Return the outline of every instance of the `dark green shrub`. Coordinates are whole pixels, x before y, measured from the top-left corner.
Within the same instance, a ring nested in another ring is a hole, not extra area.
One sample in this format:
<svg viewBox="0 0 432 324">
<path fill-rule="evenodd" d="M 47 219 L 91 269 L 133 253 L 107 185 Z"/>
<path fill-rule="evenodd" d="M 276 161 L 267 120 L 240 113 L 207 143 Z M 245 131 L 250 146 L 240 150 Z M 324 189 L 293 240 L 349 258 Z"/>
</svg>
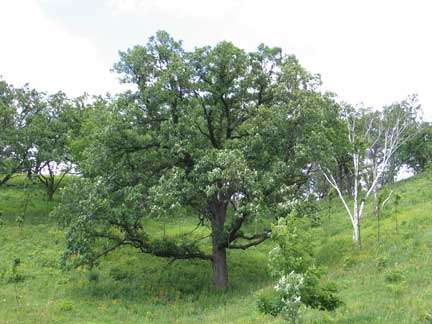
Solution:
<svg viewBox="0 0 432 324">
<path fill-rule="evenodd" d="M 334 284 L 330 283 L 326 284 L 321 284 L 322 269 L 315 266 L 315 261 L 313 253 L 313 238 L 310 231 L 310 221 L 306 218 L 291 217 L 279 219 L 277 224 L 272 226 L 272 240 L 275 246 L 269 253 L 269 263 L 271 275 L 278 281 L 278 284 L 272 292 L 265 292 L 259 297 L 258 308 L 261 312 L 274 316 L 281 314 L 293 307 L 293 302 L 287 301 L 290 296 L 282 294 L 278 287 L 281 279 L 288 278 L 298 275 L 303 278 L 298 290 L 298 299 L 306 306 L 321 310 L 334 310 L 343 304 L 336 294 L 337 290 Z"/>
<path fill-rule="evenodd" d="M 283 304 L 281 296 L 281 294 L 273 289 L 271 290 L 267 290 L 263 292 L 259 295 L 258 302 L 257 301 L 258 310 L 262 313 L 270 315 L 275 317 L 279 315 L 281 312 L 283 308 Z"/>
</svg>

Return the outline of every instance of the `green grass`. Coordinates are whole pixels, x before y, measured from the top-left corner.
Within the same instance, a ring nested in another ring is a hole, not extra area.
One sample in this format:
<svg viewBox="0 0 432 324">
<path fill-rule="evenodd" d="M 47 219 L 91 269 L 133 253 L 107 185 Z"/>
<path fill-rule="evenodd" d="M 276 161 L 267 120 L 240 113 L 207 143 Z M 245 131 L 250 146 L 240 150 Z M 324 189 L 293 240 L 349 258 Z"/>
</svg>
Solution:
<svg viewBox="0 0 432 324">
<path fill-rule="evenodd" d="M 0 323 L 267 323 L 278 323 L 282 320 L 259 314 L 256 308 L 256 297 L 262 289 L 273 285 L 267 273 L 267 252 L 271 246 L 270 242 L 247 251 L 229 251 L 230 288 L 226 293 L 216 292 L 211 287 L 211 265 L 203 261 L 178 261 L 171 263 L 167 260 L 140 254 L 135 250 L 127 248 L 119 250 L 105 258 L 97 268 L 91 271 L 81 269 L 65 271 L 60 268 L 59 261 L 64 245 L 63 232 L 48 215 L 56 202 L 47 202 L 42 188 L 35 185 L 30 186 L 21 178 L 17 178 L 8 187 L 0 187 L 0 208 L 2 223 L 0 227 Z M 317 262 L 329 273 L 324 280 L 335 280 L 345 305 L 335 312 L 304 311 L 304 321 L 308 323 L 415 323 L 432 321 L 432 277 L 429 272 L 432 267 L 432 178 L 425 174 L 397 184 L 392 189 L 403 195 L 398 215 L 399 233 L 395 232 L 394 206 L 388 206 L 382 215 L 380 244 L 376 239 L 376 220 L 367 209 L 362 228 L 363 246 L 360 250 L 352 245 L 350 223 L 339 203 L 335 200 L 330 217 L 323 211 L 321 226 L 315 229 Z M 195 223 L 190 219 L 178 224 L 167 224 L 167 233 L 174 234 L 192 229 Z M 12 264 L 18 257 L 21 263 L 14 274 Z M 149 224 L 159 231 L 163 230 L 155 224 Z M 19 217 L 24 222 L 16 222 Z"/>
</svg>

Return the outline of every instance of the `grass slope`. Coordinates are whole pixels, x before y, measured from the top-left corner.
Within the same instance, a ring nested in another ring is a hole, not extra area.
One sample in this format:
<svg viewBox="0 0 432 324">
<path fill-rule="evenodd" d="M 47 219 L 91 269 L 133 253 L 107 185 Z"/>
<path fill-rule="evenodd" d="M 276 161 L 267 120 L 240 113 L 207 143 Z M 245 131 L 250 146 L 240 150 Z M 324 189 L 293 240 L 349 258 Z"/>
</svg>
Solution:
<svg viewBox="0 0 432 324">
<path fill-rule="evenodd" d="M 167 260 L 140 254 L 135 250 L 124 248 L 108 256 L 96 270 L 89 271 L 81 269 L 66 272 L 61 269 L 58 262 L 64 245 L 63 233 L 47 215 L 56 202 L 47 203 L 41 187 L 29 186 L 19 178 L 11 186 L 0 188 L 0 211 L 3 225 L 0 226 L 0 323 L 232 323 L 278 323 L 282 321 L 257 313 L 256 300 L 260 290 L 271 285 L 266 266 L 270 242 L 247 251 L 229 251 L 229 262 L 231 287 L 227 293 L 216 293 L 211 286 L 211 265 L 202 261 L 178 261 L 171 263 Z M 327 278 L 336 282 L 345 305 L 334 313 L 305 310 L 304 321 L 308 323 L 415 323 L 432 321 L 432 277 L 430 273 L 432 262 L 432 178 L 425 174 L 392 186 L 403 197 L 398 211 L 399 233 L 395 231 L 394 207 L 389 205 L 382 215 L 380 244 L 376 240 L 376 220 L 367 209 L 362 229 L 363 246 L 360 250 L 352 245 L 349 221 L 338 201 L 334 202 L 329 216 L 325 201 L 323 204 L 322 225 L 315 229 L 317 261 L 329 272 Z M 172 235 L 190 230 L 195 226 L 193 221 L 186 220 L 180 224 L 168 224 L 166 231 Z M 21 263 L 13 273 L 12 264 L 18 257 Z M 161 231 L 156 224 L 149 224 Z M 24 220 L 21 225 L 16 218 Z"/>
</svg>

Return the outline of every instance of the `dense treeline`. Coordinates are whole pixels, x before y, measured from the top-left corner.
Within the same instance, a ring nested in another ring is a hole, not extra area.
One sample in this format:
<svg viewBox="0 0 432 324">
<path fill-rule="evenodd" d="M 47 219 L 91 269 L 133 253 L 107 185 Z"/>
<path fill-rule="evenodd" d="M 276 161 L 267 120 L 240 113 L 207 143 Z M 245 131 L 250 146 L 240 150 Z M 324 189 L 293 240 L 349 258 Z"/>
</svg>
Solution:
<svg viewBox="0 0 432 324">
<path fill-rule="evenodd" d="M 338 102 L 334 94 L 321 92 L 321 78 L 305 70 L 294 56 L 285 55 L 281 49 L 260 45 L 256 51 L 247 52 L 227 42 L 188 51 L 165 32 L 159 32 L 145 44 L 120 53 L 120 60 L 113 67 L 121 76 L 122 82 L 134 84 L 136 89 L 111 96 L 70 98 L 61 92 L 49 96 L 28 87 L 16 88 L 4 81 L 0 81 L 0 186 L 5 186 L 14 175 L 23 174 L 45 186 L 48 199 L 52 199 L 66 173 L 79 174 L 64 190 L 61 201 L 54 213 L 67 231 L 67 244 L 63 259 L 65 265 L 95 265 L 101 257 L 126 244 L 148 254 L 173 259 L 198 259 L 211 262 L 214 273 L 213 281 L 216 288 L 226 288 L 228 284 L 227 249 L 244 250 L 262 243 L 270 237 L 272 223 L 289 215 L 312 218 L 314 201 L 337 191 L 353 224 L 353 240 L 360 244 L 360 222 L 363 207 L 369 196 L 377 198 L 377 190 L 385 184 L 393 182 L 400 169 L 408 167 L 417 173 L 425 169 L 432 159 L 432 125 L 420 119 L 418 102 L 415 95 L 378 110 L 348 106 Z M 174 219 L 195 216 L 197 226 L 207 226 L 210 232 L 209 242 L 191 233 L 178 237 L 158 236 L 144 225 L 146 219 L 153 218 L 163 223 L 166 218 Z M 354 197 L 353 210 L 348 205 L 345 196 Z"/>
<path fill-rule="evenodd" d="M 0 185 L 5 185 L 15 175 L 25 173 L 31 179 L 42 182 L 47 191 L 48 199 L 52 199 L 62 180 L 73 168 L 74 163 L 70 153 L 71 142 L 78 134 L 82 121 L 83 98 L 69 99 L 61 92 L 51 95 L 46 94 L 30 88 L 27 85 L 21 88 L 15 88 L 4 81 L 0 81 L 0 122 L 2 126 L 2 131 L 0 135 Z"/>
</svg>

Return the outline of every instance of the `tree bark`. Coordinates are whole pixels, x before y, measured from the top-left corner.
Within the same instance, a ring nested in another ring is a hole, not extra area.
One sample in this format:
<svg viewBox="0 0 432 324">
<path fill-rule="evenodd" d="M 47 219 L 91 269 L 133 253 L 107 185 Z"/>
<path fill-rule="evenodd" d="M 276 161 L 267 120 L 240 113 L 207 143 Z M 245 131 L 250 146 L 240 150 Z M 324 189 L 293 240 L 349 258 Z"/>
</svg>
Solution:
<svg viewBox="0 0 432 324">
<path fill-rule="evenodd" d="M 213 283 L 216 289 L 226 289 L 228 286 L 228 271 L 226 259 L 226 248 L 218 248 L 214 246 L 213 249 L 212 259 L 213 265 Z"/>
<path fill-rule="evenodd" d="M 53 190 L 52 186 L 48 186 L 47 191 L 47 199 L 48 201 L 52 201 L 53 200 L 54 192 L 54 188 Z"/>
<path fill-rule="evenodd" d="M 6 174 L 8 175 L 4 176 L 4 178 L 0 180 L 0 185 L 4 185 L 5 184 L 11 179 L 12 175 L 13 174 Z"/>
<path fill-rule="evenodd" d="M 352 235 L 353 242 L 359 246 L 361 246 L 361 241 L 360 226 L 360 222 L 357 220 L 356 220 L 353 225 L 353 237 Z"/>
<path fill-rule="evenodd" d="M 210 208 L 212 216 L 212 246 L 213 244 L 212 252 L 213 274 L 213 283 L 216 289 L 220 289 L 222 290 L 228 288 L 228 271 L 226 259 L 226 245 L 224 241 L 224 235 L 223 235 L 227 204 L 225 202 L 217 201 L 212 204 Z"/>
</svg>

